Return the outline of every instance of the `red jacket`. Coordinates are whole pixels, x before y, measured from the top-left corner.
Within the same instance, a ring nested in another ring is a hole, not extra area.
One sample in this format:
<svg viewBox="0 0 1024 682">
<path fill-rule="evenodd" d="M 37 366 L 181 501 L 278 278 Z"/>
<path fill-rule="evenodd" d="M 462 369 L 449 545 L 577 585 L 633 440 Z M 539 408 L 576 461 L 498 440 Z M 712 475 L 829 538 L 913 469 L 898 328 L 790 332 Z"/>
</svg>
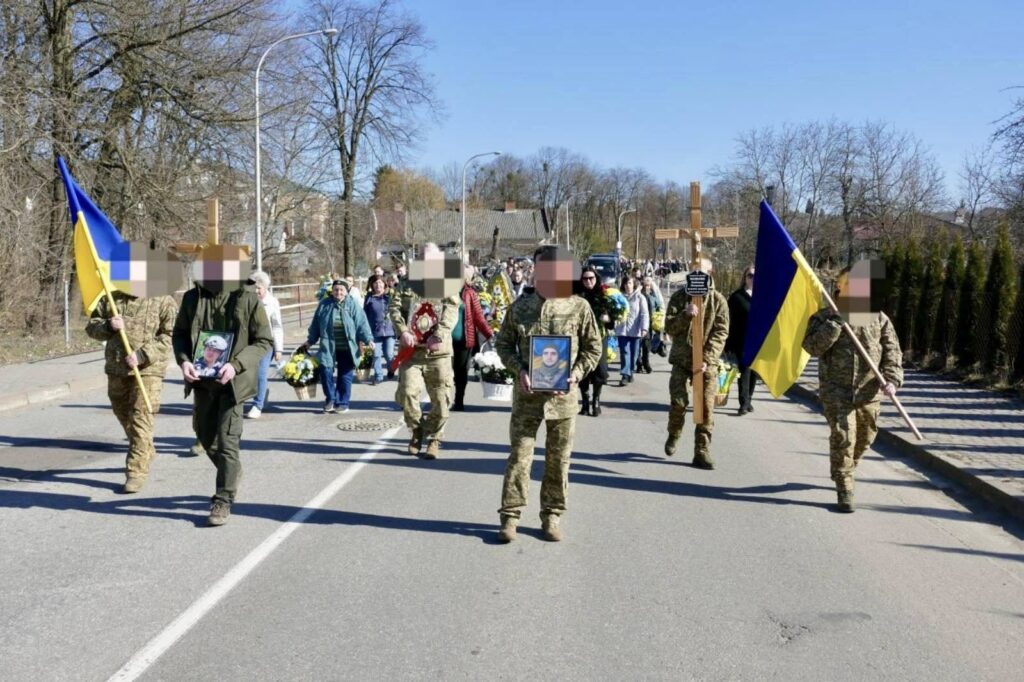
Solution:
<svg viewBox="0 0 1024 682">
<path fill-rule="evenodd" d="M 476 291 L 471 286 L 464 286 L 461 293 L 462 300 L 464 307 L 463 330 L 466 348 L 475 348 L 477 331 L 486 339 L 490 339 L 493 333 L 485 317 Z"/>
</svg>

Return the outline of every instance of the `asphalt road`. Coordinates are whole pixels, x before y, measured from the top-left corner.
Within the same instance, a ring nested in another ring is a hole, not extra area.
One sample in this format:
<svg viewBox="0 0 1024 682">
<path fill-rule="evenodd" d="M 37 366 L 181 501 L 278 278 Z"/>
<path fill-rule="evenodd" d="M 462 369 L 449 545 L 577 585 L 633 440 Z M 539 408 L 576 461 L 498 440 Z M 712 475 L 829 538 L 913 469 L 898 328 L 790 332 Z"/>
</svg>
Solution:
<svg viewBox="0 0 1024 682">
<path fill-rule="evenodd" d="M 579 419 L 562 544 L 540 540 L 537 500 L 542 450 L 535 466 L 531 502 L 516 544 L 495 545 L 500 486 L 507 449 L 508 404 L 483 402 L 478 385 L 469 386 L 470 412 L 453 415 L 441 460 L 430 462 L 408 457 L 392 399 L 395 384 L 355 387 L 355 411 L 326 417 L 276 383 L 264 419 L 244 424 L 244 481 L 230 522 L 222 528 L 204 527 L 215 473 L 206 458 L 188 458 L 190 412 L 178 382 L 166 384 L 157 432 L 159 453 L 148 485 L 140 495 L 120 496 L 124 441 L 101 390 L 65 402 L 0 413 L 0 678 L 5 680 L 204 679 L 236 680 L 377 679 L 901 679 L 1019 679 L 1024 655 L 1024 533 L 1001 517 L 959 500 L 901 462 L 873 454 L 861 464 L 857 514 L 837 514 L 829 474 L 824 420 L 804 405 L 759 395 L 753 415 L 718 414 L 713 450 L 719 468 L 709 473 L 686 465 L 693 445 L 689 427 L 675 459 L 662 457 L 668 372 L 662 364 L 631 387 L 606 389 L 606 415 Z M 339 426 L 373 419 L 382 431 L 342 431 Z"/>
</svg>

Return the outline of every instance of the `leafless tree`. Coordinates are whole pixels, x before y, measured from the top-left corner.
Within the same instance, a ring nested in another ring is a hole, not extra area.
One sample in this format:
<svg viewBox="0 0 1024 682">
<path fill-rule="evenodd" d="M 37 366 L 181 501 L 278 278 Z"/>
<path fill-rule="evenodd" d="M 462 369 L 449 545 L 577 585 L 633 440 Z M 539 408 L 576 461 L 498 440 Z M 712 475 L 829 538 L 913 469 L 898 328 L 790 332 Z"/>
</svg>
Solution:
<svg viewBox="0 0 1024 682">
<path fill-rule="evenodd" d="M 319 92 L 312 109 L 338 158 L 341 178 L 341 202 L 350 207 L 355 198 L 358 183 L 377 166 L 390 161 L 400 161 L 418 139 L 421 114 L 438 112 L 433 82 L 422 66 L 423 54 L 432 47 L 420 23 L 389 0 L 366 4 L 344 0 L 315 0 L 303 24 L 338 28 L 338 34 L 324 38 L 310 56 L 307 70 L 317 74 Z M 353 222 L 351 210 L 344 210 L 342 218 L 342 264 L 349 272 L 355 267 L 356 253 L 353 244 Z"/>
</svg>

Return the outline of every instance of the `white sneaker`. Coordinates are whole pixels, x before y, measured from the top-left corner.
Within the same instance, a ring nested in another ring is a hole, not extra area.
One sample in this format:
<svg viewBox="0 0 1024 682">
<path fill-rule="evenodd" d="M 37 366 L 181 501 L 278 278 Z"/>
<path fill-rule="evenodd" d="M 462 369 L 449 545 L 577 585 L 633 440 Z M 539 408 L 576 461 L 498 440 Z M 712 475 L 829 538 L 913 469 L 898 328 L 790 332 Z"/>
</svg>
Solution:
<svg viewBox="0 0 1024 682">
<path fill-rule="evenodd" d="M 337 411 L 339 413 L 347 413 L 351 410 L 350 409 L 349 407 L 341 407 L 343 408 L 338 408 Z"/>
<path fill-rule="evenodd" d="M 262 413 L 259 407 L 253 406 L 246 415 L 247 418 L 252 419 L 259 419 Z"/>
</svg>

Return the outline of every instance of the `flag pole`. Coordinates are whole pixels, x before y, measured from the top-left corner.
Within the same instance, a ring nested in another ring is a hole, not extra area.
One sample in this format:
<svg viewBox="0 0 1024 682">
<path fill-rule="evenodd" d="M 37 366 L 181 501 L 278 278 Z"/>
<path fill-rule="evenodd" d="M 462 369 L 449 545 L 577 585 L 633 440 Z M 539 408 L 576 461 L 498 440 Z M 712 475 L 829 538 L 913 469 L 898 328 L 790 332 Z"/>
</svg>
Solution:
<svg viewBox="0 0 1024 682">
<path fill-rule="evenodd" d="M 111 287 L 105 274 L 100 267 L 98 254 L 90 236 L 86 233 L 85 237 L 88 242 L 91 256 L 113 316 L 118 316 L 119 312 L 111 291 Z M 138 387 L 142 395 L 148 412 L 153 413 L 151 401 L 137 366 L 131 368 Z M 119 330 L 119 336 L 128 356 L 134 352 L 128 339 L 124 328 Z M 85 222 L 80 211 L 77 220 Z"/>
<path fill-rule="evenodd" d="M 889 382 L 882 374 L 860 341 L 856 336 L 848 322 L 844 319 L 842 323 L 842 329 L 848 336 L 861 356 L 869 366 L 876 378 L 883 387 Z M 910 428 L 918 440 L 924 440 L 922 435 L 896 396 L 892 394 L 890 398 L 905 422 Z M 841 317 L 840 311 L 832 298 L 822 285 L 821 290 L 823 296 L 833 313 Z"/>
</svg>

